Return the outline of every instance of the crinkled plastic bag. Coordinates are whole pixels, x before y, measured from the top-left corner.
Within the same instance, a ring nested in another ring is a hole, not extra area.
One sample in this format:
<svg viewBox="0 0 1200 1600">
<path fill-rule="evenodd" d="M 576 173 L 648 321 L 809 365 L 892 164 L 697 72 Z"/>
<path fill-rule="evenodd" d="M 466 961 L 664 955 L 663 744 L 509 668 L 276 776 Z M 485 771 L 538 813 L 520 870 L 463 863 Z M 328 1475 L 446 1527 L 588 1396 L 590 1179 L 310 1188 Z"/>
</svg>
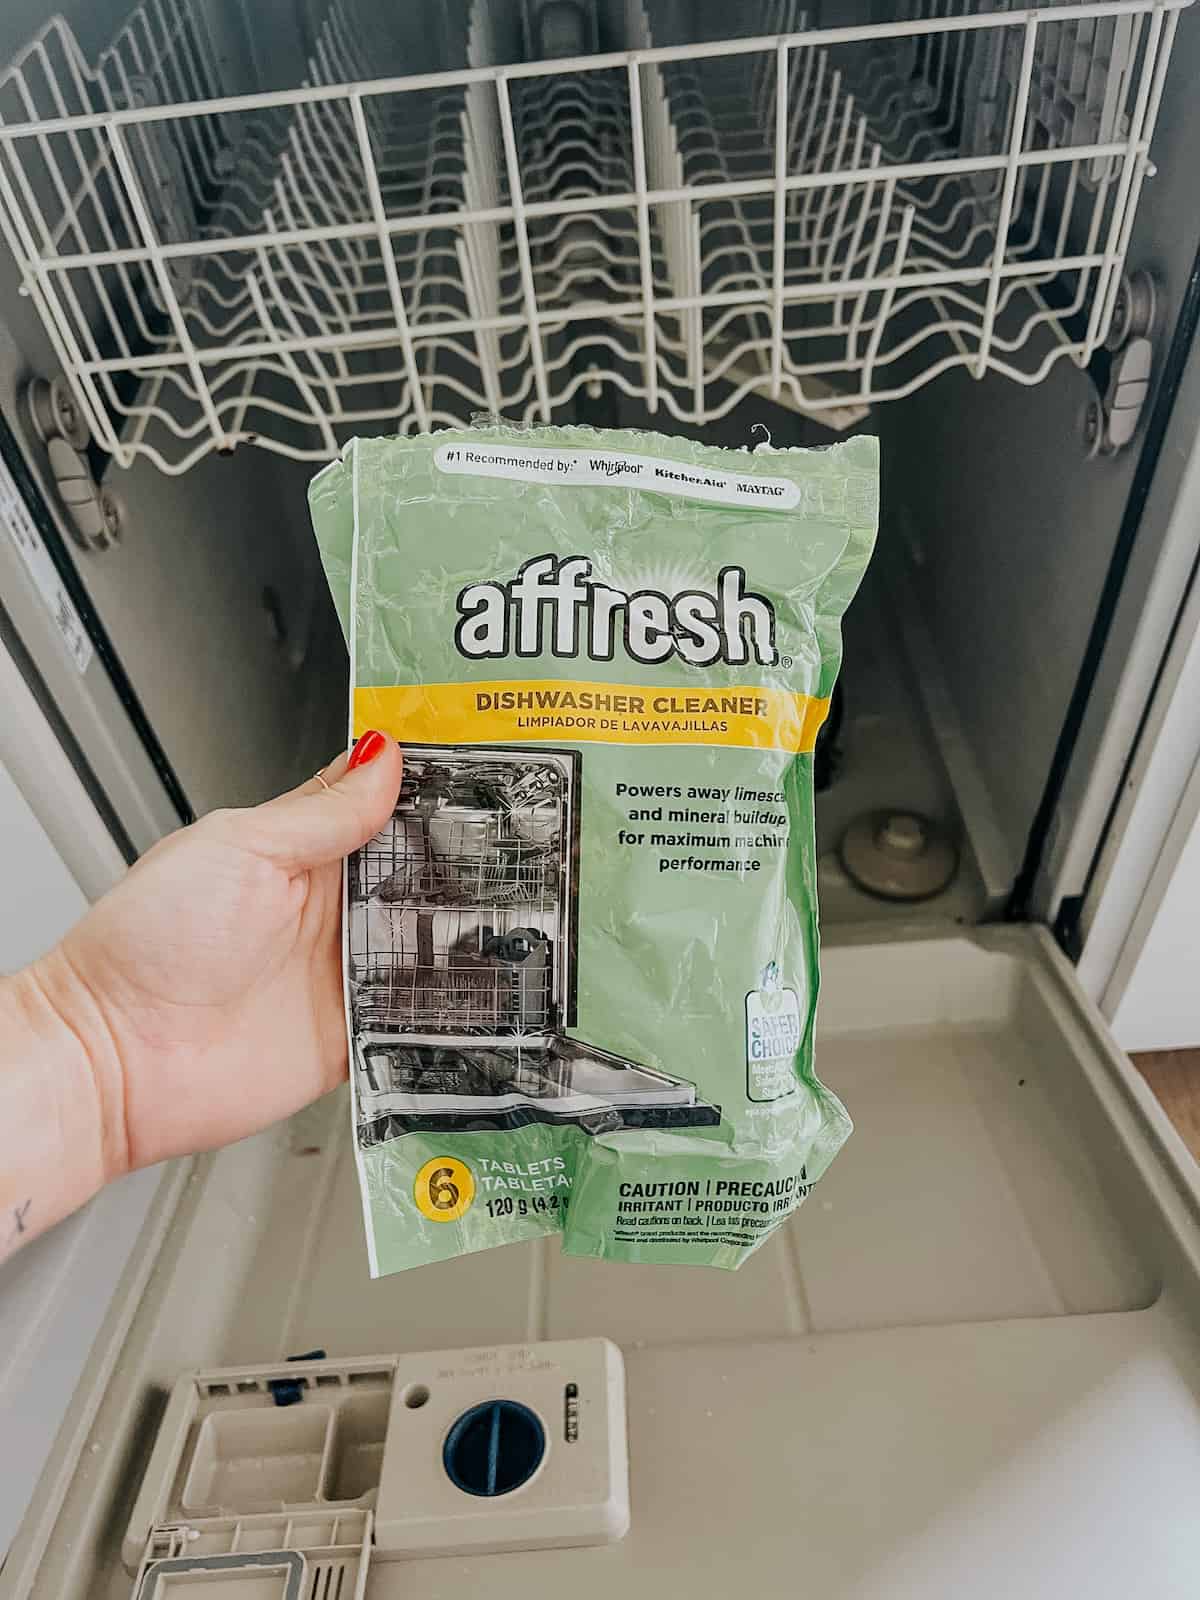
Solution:
<svg viewBox="0 0 1200 1600">
<path fill-rule="evenodd" d="M 864 436 L 821 450 L 725 451 L 658 434 L 493 427 L 355 442 L 311 484 L 312 519 L 352 655 L 352 736 L 379 727 L 405 745 L 404 783 L 389 827 L 348 862 L 345 933 L 356 1151 L 374 1275 L 557 1231 L 569 1253 L 615 1260 L 738 1267 L 798 1205 L 851 1131 L 845 1109 L 813 1073 L 813 1026 L 819 974 L 811 754 L 841 660 L 840 620 L 868 562 L 877 522 L 877 444 Z"/>
</svg>

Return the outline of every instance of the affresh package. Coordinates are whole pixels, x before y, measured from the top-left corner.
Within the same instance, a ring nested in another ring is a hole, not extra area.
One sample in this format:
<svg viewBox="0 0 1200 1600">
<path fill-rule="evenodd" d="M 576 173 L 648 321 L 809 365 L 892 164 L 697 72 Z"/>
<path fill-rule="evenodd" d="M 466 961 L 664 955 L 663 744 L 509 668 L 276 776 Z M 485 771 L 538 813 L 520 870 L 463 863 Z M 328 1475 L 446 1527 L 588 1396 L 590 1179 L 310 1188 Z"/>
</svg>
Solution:
<svg viewBox="0 0 1200 1600">
<path fill-rule="evenodd" d="M 373 1275 L 558 1231 L 568 1253 L 624 1261 L 739 1266 L 801 1202 L 851 1131 L 847 1112 L 813 1072 L 813 1035 L 819 968 L 811 757 L 841 659 L 841 620 L 871 553 L 877 520 L 878 446 L 865 436 L 821 450 L 722 450 L 656 434 L 497 426 L 355 442 L 311 484 L 312 518 L 351 654 L 352 737 L 378 727 L 404 746 L 404 778 L 389 825 L 347 864 L 345 948 L 354 1132 Z"/>
</svg>

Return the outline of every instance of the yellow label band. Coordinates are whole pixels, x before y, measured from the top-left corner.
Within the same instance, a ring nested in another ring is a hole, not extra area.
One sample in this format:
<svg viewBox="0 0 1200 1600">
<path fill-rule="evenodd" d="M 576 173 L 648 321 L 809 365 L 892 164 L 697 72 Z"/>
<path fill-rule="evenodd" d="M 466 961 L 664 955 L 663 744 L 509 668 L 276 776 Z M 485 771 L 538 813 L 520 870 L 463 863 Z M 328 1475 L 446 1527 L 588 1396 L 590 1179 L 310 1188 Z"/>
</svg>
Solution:
<svg viewBox="0 0 1200 1600">
<path fill-rule="evenodd" d="M 703 689 L 566 680 L 517 680 L 357 688 L 354 695 L 355 737 L 374 727 L 406 743 L 455 745 L 544 742 L 600 742 L 628 745 L 693 745 L 772 749 L 794 753 L 810 753 L 829 709 L 829 700 L 769 687 L 743 686 Z"/>
</svg>

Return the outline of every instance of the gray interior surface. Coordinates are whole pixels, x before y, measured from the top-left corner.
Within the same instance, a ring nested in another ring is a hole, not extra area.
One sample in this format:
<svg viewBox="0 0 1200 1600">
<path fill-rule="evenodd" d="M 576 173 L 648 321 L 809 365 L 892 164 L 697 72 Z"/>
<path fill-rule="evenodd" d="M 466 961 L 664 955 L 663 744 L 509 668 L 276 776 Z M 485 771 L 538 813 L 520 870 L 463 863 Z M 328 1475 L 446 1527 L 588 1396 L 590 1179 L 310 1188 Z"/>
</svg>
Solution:
<svg viewBox="0 0 1200 1600">
<path fill-rule="evenodd" d="M 285 1125 L 197 1163 L 73 1469 L 62 1478 L 65 1499 L 39 1567 L 19 1539 L 0 1585 L 2 1600 L 126 1596 L 118 1549 L 165 1395 L 181 1372 L 268 1361 L 321 1346 L 333 1357 L 608 1333 L 624 1347 L 629 1376 L 634 1528 L 611 1549 L 374 1566 L 367 1593 L 379 1600 L 463 1584 L 498 1595 L 654 1593 L 665 1572 L 700 1595 L 724 1594 L 739 1572 L 769 1594 L 788 1592 L 799 1572 L 833 1596 L 1010 1595 L 1016 1559 L 1023 1592 L 1048 1599 L 1070 1593 L 1161 1596 L 1190 1594 L 1200 1563 L 1200 1530 L 1189 1510 L 1200 1482 L 1200 1330 L 1195 1195 L 1176 1165 L 1181 1149 L 1041 935 L 1011 930 L 977 939 L 852 941 L 827 951 L 820 1066 L 861 1126 L 799 1214 L 736 1276 L 684 1268 L 650 1270 L 566 1259 L 551 1240 L 494 1251 L 369 1283 L 345 1103 L 338 1094 Z M 1096 1528 L 1134 1515 L 1146 1535 L 1102 1565 L 1095 1564 Z M 1153 1451 L 1154 1474 L 1129 1470 Z"/>
<path fill-rule="evenodd" d="M 927 922 L 975 923 L 998 908 L 980 877 L 971 826 L 963 819 L 956 790 L 944 762 L 945 732 L 930 720 L 928 686 L 921 683 L 918 663 L 909 657 L 883 564 L 872 564 L 843 624 L 845 655 L 841 678 L 846 720 L 836 742 L 836 775 L 831 787 L 816 796 L 819 895 L 822 921 L 827 926 L 882 919 L 903 920 L 918 914 Z M 943 892 L 918 904 L 885 901 L 867 892 L 847 875 L 837 854 L 845 830 L 858 815 L 877 810 L 916 813 L 931 820 L 951 838 L 959 852 L 958 870 Z"/>
<path fill-rule="evenodd" d="M 1095 391 L 1092 376 L 1063 361 L 1034 389 L 991 376 L 979 383 L 960 370 L 876 412 L 884 459 L 880 551 L 907 566 L 960 716 L 1003 823 L 1014 868 L 1022 856 L 1082 658 L 1144 440 L 1144 429 L 1121 454 L 1087 460 L 1082 431 L 1085 406 Z M 1200 71 L 1200 12 L 1182 12 L 1155 140 L 1155 172 L 1142 189 L 1126 265 L 1153 273 L 1159 291 L 1155 372 L 1159 374 L 1200 240 L 1193 157 L 1200 142 L 1200 103 L 1190 89 Z M 1082 786 L 1103 728 L 1104 712 L 1149 580 L 1152 551 L 1143 545 L 1096 693 L 1095 712 L 1072 773 L 1074 792 Z M 1147 545 L 1161 539 L 1162 527 L 1146 527 Z M 1094 377 L 1103 387 L 1106 362 L 1097 358 Z"/>
</svg>

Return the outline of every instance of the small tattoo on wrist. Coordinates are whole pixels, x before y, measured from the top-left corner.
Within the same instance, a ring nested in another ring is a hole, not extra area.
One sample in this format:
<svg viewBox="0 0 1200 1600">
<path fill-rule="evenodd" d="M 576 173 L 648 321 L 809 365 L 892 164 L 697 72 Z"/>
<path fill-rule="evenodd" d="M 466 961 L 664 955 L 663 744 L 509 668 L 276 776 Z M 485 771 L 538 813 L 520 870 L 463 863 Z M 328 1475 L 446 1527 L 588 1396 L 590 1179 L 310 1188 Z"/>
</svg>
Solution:
<svg viewBox="0 0 1200 1600">
<path fill-rule="evenodd" d="M 11 1238 L 16 1238 L 26 1233 L 29 1214 L 32 1204 L 32 1198 L 28 1198 L 20 1205 L 12 1208 L 13 1227 L 11 1233 Z"/>
</svg>

